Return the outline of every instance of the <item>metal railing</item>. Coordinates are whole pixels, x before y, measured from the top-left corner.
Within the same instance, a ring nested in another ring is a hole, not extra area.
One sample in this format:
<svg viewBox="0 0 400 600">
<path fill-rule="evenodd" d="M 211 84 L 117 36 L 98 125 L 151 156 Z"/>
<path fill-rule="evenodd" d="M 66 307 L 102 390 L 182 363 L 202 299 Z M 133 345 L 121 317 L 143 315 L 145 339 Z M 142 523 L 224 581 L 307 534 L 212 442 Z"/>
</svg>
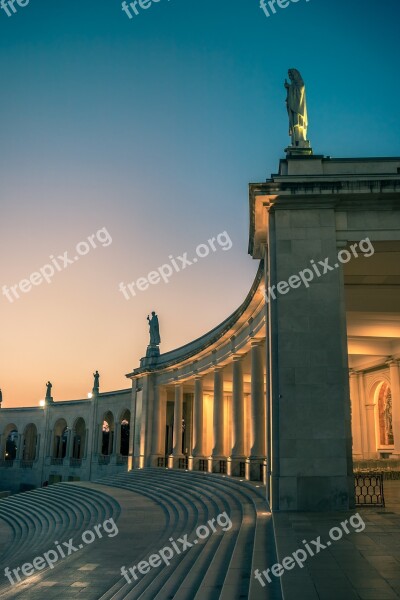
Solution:
<svg viewBox="0 0 400 600">
<path fill-rule="evenodd" d="M 179 458 L 178 463 L 178 468 L 181 469 L 188 469 L 188 457 L 184 457 L 186 458 Z"/>
<path fill-rule="evenodd" d="M 382 473 L 373 473 L 357 472 L 354 473 L 356 506 L 376 506 L 383 507 L 385 506 L 384 493 L 384 486 L 383 484 L 384 478 Z"/>
<path fill-rule="evenodd" d="M 206 459 L 200 459 L 199 462 L 199 471 L 206 472 L 208 471 L 208 460 Z"/>
<path fill-rule="evenodd" d="M 72 458 L 70 458 L 70 467 L 75 468 L 80 468 L 82 464 L 82 459 Z"/>
<path fill-rule="evenodd" d="M 12 468 L 14 464 L 14 460 L 7 460 L 4 459 L 0 460 L 0 467 L 7 468 Z"/>
<path fill-rule="evenodd" d="M 128 456 L 126 455 L 117 455 L 116 463 L 118 466 L 122 466 L 127 465 L 128 461 Z"/>
<path fill-rule="evenodd" d="M 226 474 L 227 472 L 227 461 L 225 460 L 220 460 L 219 463 L 219 473 L 222 474 Z"/>
</svg>

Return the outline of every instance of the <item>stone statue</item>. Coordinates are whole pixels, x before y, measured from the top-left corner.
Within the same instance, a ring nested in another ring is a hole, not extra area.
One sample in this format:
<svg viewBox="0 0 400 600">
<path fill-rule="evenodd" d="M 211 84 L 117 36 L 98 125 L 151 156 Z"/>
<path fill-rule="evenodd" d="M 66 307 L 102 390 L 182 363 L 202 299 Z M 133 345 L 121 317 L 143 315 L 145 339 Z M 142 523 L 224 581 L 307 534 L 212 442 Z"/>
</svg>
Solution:
<svg viewBox="0 0 400 600">
<path fill-rule="evenodd" d="M 100 376 L 98 370 L 97 372 L 97 369 L 95 373 L 93 373 L 94 381 L 92 392 L 94 393 L 98 393 L 99 391 L 99 380 Z"/>
<path fill-rule="evenodd" d="M 293 147 L 302 147 L 309 148 L 309 143 L 307 140 L 307 135 L 308 121 L 306 99 L 306 91 L 304 82 L 298 70 L 294 69 L 289 69 L 288 74 L 291 82 L 290 84 L 285 80 L 285 87 L 287 91 L 287 97 L 286 101 L 289 118 L 289 134 L 291 137 Z"/>
<path fill-rule="evenodd" d="M 384 411 L 385 435 L 385 444 L 390 445 L 394 443 L 393 429 L 392 406 L 392 400 L 390 392 L 387 397 L 386 404 Z"/>
<path fill-rule="evenodd" d="M 150 331 L 150 346 L 158 346 L 161 342 L 159 330 L 159 323 L 158 318 L 155 312 L 153 310 L 152 315 L 152 319 L 148 315 L 147 319 L 149 323 Z"/>
<path fill-rule="evenodd" d="M 51 389 L 52 391 L 52 385 L 50 381 L 48 381 L 46 385 L 47 387 L 46 395 L 46 399 L 51 399 L 52 395 Z"/>
<path fill-rule="evenodd" d="M 0 407 L 1 409 L 2 402 L 3 398 L 2 400 L 2 391 L 0 388 Z"/>
</svg>

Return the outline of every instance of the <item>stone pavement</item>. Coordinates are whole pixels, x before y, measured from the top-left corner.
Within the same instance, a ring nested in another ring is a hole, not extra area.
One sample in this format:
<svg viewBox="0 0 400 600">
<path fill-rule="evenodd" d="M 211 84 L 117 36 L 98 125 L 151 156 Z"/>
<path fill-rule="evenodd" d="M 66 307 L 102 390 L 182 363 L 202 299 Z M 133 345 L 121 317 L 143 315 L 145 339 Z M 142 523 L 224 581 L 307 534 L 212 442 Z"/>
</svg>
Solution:
<svg viewBox="0 0 400 600">
<path fill-rule="evenodd" d="M 274 521 L 279 563 L 298 549 L 305 547 L 302 540 L 309 542 L 321 536 L 321 543 L 329 540 L 328 532 L 333 527 L 337 527 L 352 515 L 358 512 L 366 524 L 365 531 L 357 533 L 344 534 L 342 540 L 332 543 L 313 557 L 308 557 L 303 568 L 297 566 L 293 569 L 285 572 L 281 578 L 284 600 L 386 600 L 400 598 L 400 481 L 385 481 L 386 508 L 363 508 L 341 513 L 274 513 Z M 273 566 L 266 565 L 266 569 Z"/>
</svg>

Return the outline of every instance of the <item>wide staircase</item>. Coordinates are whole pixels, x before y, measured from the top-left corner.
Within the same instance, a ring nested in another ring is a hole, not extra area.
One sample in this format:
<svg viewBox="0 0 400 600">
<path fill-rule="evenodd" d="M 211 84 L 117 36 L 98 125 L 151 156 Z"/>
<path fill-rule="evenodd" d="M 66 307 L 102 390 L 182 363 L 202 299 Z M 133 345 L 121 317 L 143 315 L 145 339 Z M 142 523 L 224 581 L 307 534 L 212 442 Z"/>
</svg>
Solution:
<svg viewBox="0 0 400 600">
<path fill-rule="evenodd" d="M 279 578 L 263 588 L 254 577 L 254 569 L 264 570 L 277 562 L 272 518 L 265 500 L 265 488 L 259 485 L 218 475 L 161 469 L 141 469 L 105 478 L 93 483 L 60 484 L 0 501 L 0 516 L 10 529 L 0 560 L 1 565 L 13 566 L 6 562 L 12 548 L 13 563 L 20 564 L 52 548 L 56 539 L 76 538 L 85 530 L 111 516 L 118 522 L 120 534 L 103 545 L 97 543 L 58 563 L 53 570 L 47 569 L 34 576 L 32 583 L 27 578 L 22 591 L 16 585 L 11 596 L 4 585 L 0 589 L 0 598 L 39 598 L 41 588 L 47 600 L 58 597 L 78 597 L 87 600 L 210 600 L 263 599 L 278 600 L 282 598 Z M 193 545 L 179 554 L 175 551 L 169 565 L 163 564 L 133 578 L 128 569 L 175 542 L 182 548 L 179 538 L 186 537 Z M 231 529 L 219 526 L 218 515 L 227 514 L 232 524 Z M 130 583 L 121 575 L 121 566 L 126 567 Z M 94 570 L 83 570 L 87 564 L 94 565 Z M 76 593 L 69 594 L 68 581 Z M 201 526 L 202 535 L 196 535 L 196 529 Z M 204 536 L 204 526 L 208 528 L 210 535 Z M 26 558 L 28 544 L 30 558 Z M 212 531 L 210 520 L 216 530 Z"/>
</svg>

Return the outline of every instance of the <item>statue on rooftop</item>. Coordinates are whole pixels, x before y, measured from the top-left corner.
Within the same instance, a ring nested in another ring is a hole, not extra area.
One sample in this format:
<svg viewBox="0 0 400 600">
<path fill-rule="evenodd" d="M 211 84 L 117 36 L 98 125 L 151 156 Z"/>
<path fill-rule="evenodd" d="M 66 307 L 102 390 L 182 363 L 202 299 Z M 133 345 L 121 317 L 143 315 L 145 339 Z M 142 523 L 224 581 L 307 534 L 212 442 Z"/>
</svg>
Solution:
<svg viewBox="0 0 400 600">
<path fill-rule="evenodd" d="M 51 389 L 52 391 L 52 385 L 50 381 L 48 381 L 46 385 L 47 388 L 46 393 L 46 399 L 50 399 L 52 398 L 52 394 Z"/>
<path fill-rule="evenodd" d="M 161 342 L 159 330 L 159 321 L 157 316 L 155 312 L 154 311 L 150 314 L 152 314 L 152 319 L 148 315 L 147 318 L 149 324 L 150 332 L 150 346 L 158 346 Z"/>
<path fill-rule="evenodd" d="M 94 393 L 98 393 L 99 391 L 99 380 L 100 376 L 98 370 L 97 372 L 97 369 L 95 373 L 93 373 L 94 381 L 92 392 Z"/>
<path fill-rule="evenodd" d="M 289 132 L 292 142 L 292 147 L 309 148 L 309 143 L 307 139 L 308 117 L 307 113 L 306 92 L 305 84 L 300 73 L 297 69 L 289 69 L 288 73 L 290 81 L 290 85 L 285 79 L 285 87 L 287 91 L 287 97 L 286 101 L 289 120 Z"/>
</svg>

